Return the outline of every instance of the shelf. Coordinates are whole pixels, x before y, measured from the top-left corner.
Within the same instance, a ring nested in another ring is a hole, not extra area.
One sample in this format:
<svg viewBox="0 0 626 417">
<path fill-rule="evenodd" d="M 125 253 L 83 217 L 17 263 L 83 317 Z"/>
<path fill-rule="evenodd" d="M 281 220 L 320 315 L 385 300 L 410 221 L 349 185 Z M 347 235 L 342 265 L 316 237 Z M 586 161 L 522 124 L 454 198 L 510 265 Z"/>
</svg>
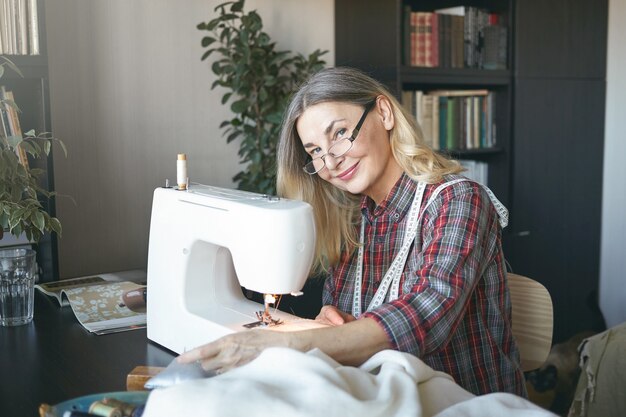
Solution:
<svg viewBox="0 0 626 417">
<path fill-rule="evenodd" d="M 504 153 L 504 147 L 491 147 L 489 148 L 483 148 L 464 150 L 451 150 L 447 149 L 439 150 L 438 152 L 444 155 L 451 157 L 455 159 L 463 159 L 480 158 L 492 156 L 497 155 Z"/>
<path fill-rule="evenodd" d="M 457 68 L 453 69 L 414 67 L 402 66 L 400 69 L 400 75 L 403 84 L 443 84 L 451 86 L 508 86 L 511 82 L 511 72 L 507 70 L 464 69 Z"/>
</svg>

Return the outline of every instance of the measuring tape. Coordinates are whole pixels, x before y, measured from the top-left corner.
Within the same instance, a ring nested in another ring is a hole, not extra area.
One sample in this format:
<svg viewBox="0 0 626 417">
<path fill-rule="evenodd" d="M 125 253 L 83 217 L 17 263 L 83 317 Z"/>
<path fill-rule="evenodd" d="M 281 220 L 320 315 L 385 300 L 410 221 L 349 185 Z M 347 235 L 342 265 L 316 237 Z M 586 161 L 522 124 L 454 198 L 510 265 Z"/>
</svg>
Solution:
<svg viewBox="0 0 626 417">
<path fill-rule="evenodd" d="M 418 225 L 421 219 L 419 212 L 426 186 L 425 182 L 419 182 L 410 210 L 406 228 L 408 232 L 405 236 L 400 250 L 382 280 L 366 311 L 370 311 L 382 305 L 389 292 L 388 301 L 396 300 L 399 296 L 399 286 L 401 275 L 405 265 L 411 245 L 417 234 Z M 365 224 L 365 220 L 362 218 L 360 232 L 360 242 L 358 254 L 355 284 L 353 299 L 352 315 L 357 319 L 362 313 L 361 301 L 363 264 L 363 255 Z M 508 211 L 488 187 L 480 184 L 487 193 L 499 216 L 499 222 L 502 228 L 506 227 L 508 223 Z M 426 204 L 422 213 L 426 211 L 429 206 L 446 187 L 465 181 L 471 181 L 464 178 L 460 178 L 442 184 L 435 189 Z"/>
</svg>

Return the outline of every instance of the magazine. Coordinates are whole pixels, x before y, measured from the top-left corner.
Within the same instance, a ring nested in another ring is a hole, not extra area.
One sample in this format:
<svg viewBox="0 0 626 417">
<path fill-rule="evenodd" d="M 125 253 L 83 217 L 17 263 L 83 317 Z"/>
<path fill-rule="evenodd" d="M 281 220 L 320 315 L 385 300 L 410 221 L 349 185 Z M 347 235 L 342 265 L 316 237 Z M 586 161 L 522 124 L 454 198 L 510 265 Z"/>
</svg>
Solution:
<svg viewBox="0 0 626 417">
<path fill-rule="evenodd" d="M 106 280 L 99 276 L 93 276 L 91 277 L 84 277 L 57 281 L 39 284 L 35 284 L 35 288 L 47 295 L 55 298 L 58 302 L 60 306 L 70 306 L 69 301 L 63 292 L 69 289 L 91 285 L 106 283 Z"/>
<path fill-rule="evenodd" d="M 122 297 L 125 293 L 144 290 L 145 286 L 130 281 L 108 281 L 100 277 L 87 277 L 41 284 L 34 286 L 45 294 L 56 298 L 61 306 L 69 305 L 72 309 L 80 324 L 89 331 L 96 334 L 104 334 L 142 328 L 146 328 L 146 316 L 145 312 L 132 311 L 123 302 Z"/>
</svg>

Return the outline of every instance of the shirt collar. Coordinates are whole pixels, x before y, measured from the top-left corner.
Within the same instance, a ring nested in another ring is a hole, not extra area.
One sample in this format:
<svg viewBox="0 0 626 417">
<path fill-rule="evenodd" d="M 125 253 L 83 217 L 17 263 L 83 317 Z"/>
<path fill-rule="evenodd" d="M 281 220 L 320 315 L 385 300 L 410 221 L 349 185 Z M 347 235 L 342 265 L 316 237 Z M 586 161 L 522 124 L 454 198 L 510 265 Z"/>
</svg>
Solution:
<svg viewBox="0 0 626 417">
<path fill-rule="evenodd" d="M 412 180 L 406 173 L 403 173 L 384 200 L 377 206 L 373 200 L 367 196 L 363 196 L 361 200 L 361 211 L 366 219 L 371 222 L 375 218 L 386 214 L 397 222 L 401 221 L 409 210 L 411 206 L 417 186 L 416 181 Z"/>
</svg>

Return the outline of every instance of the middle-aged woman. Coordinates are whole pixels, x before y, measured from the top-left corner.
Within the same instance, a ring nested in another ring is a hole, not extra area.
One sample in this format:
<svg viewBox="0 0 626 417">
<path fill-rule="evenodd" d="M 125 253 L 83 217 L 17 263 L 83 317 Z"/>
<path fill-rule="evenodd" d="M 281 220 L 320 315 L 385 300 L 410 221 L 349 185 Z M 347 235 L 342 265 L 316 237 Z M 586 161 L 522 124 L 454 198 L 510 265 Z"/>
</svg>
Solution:
<svg viewBox="0 0 626 417">
<path fill-rule="evenodd" d="M 503 391 L 526 396 L 518 351 L 511 332 L 511 309 L 501 242 L 501 227 L 506 225 L 508 213 L 488 189 L 459 175 L 462 170 L 457 162 L 442 157 L 425 144 L 421 131 L 412 118 L 381 84 L 359 71 L 348 68 L 330 68 L 315 74 L 295 94 L 285 114 L 278 153 L 278 190 L 282 197 L 305 200 L 313 206 L 317 231 L 316 266 L 328 272 L 323 295 L 324 306 L 316 320 L 328 327 L 292 332 L 246 331 L 229 335 L 181 355 L 182 362 L 200 361 L 205 369 L 224 371 L 251 361 L 266 347 L 284 346 L 303 351 L 318 348 L 339 362 L 357 366 L 382 349 L 394 349 L 414 354 L 434 369 L 448 373 L 464 388 L 475 394 Z"/>
</svg>

